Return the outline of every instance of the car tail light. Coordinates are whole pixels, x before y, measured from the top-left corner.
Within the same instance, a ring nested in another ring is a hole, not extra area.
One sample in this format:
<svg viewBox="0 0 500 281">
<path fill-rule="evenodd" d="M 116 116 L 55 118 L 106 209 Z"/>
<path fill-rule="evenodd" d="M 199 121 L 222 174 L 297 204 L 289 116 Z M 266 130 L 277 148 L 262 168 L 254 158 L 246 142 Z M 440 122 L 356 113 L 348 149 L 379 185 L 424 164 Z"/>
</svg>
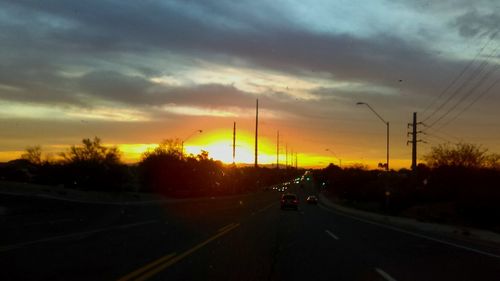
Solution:
<svg viewBox="0 0 500 281">
<path fill-rule="evenodd" d="M 300 202 L 296 199 L 294 200 L 293 201 L 294 204 L 298 204 Z"/>
</svg>

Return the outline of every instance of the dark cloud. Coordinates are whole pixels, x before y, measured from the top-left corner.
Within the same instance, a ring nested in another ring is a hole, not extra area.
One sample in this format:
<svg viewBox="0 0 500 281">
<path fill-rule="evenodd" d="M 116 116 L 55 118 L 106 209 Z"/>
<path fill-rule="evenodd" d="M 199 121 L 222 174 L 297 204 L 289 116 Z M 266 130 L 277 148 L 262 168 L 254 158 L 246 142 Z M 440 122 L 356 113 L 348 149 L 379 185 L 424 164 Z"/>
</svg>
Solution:
<svg viewBox="0 0 500 281">
<path fill-rule="evenodd" d="M 423 84 L 430 88 L 448 78 L 449 69 L 456 69 L 461 63 L 437 56 L 411 37 L 401 38 L 390 35 L 390 31 L 376 37 L 362 38 L 344 34 L 319 34 L 306 30 L 291 22 L 271 5 L 269 10 L 239 4 L 220 2 L 171 2 L 165 3 L 157 1 L 93 1 L 63 3 L 56 1 L 15 1 L 25 18 L 37 18 L 40 25 L 34 26 L 26 21 L 24 29 L 33 29 L 41 34 L 31 48 L 38 45 L 45 49 L 39 56 L 43 58 L 69 61 L 75 64 L 86 64 L 89 60 L 111 61 L 117 64 L 135 65 L 135 70 L 149 76 L 162 71 L 156 67 L 147 67 L 137 62 L 125 62 L 120 55 L 128 53 L 146 57 L 155 56 L 161 57 L 161 52 L 169 52 L 216 61 L 223 55 L 246 60 L 255 67 L 269 69 L 301 75 L 315 76 L 318 72 L 329 73 L 333 79 L 369 82 L 377 84 L 391 84 L 394 79 L 411 78 L 414 84 L 414 93 L 428 93 L 428 89 L 421 90 Z M 436 70 L 431 76 L 428 71 L 430 64 Z M 52 17 L 52 28 L 46 27 Z"/>
<path fill-rule="evenodd" d="M 140 107 L 174 104 L 216 108 L 229 107 L 251 107 L 256 96 L 229 85 L 196 85 L 172 86 L 153 83 L 148 78 L 170 72 L 173 64 L 167 58 L 176 55 L 230 65 L 234 58 L 245 61 L 246 67 L 304 76 L 327 78 L 395 89 L 404 88 L 405 95 L 424 96 L 434 95 L 467 63 L 437 54 L 430 47 L 409 34 L 403 38 L 396 36 L 389 30 L 370 37 L 347 34 L 313 32 L 292 21 L 275 5 L 268 5 L 220 1 L 182 1 L 178 2 L 146 1 L 102 1 L 7 1 L 0 5 L 6 12 L 0 17 L 2 42 L 0 57 L 3 63 L 0 67 L 0 83 L 20 90 L 16 91 L 0 89 L 0 98 L 12 100 L 91 106 L 92 100 L 102 100 Z M 312 93 L 322 95 L 322 101 L 304 101 L 299 105 L 285 93 L 269 91 L 262 97 L 270 108 L 284 106 L 295 113 L 312 116 L 334 104 L 349 103 L 364 96 L 373 96 L 380 100 L 395 98 L 368 88 L 362 91 L 347 91 L 341 93 L 318 89 Z M 498 19 L 494 11 L 483 20 L 478 12 L 471 12 L 456 20 L 456 25 L 465 34 L 473 34 L 476 30 L 492 28 Z M 449 9 L 449 5 L 438 5 L 423 1 L 420 9 Z M 68 77 L 63 74 L 69 68 L 76 68 L 79 73 L 86 73 L 81 77 Z"/>
<path fill-rule="evenodd" d="M 479 36 L 483 36 L 487 35 L 491 37 L 496 36 L 499 31 L 500 21 L 500 8 L 495 9 L 497 10 L 490 11 L 487 13 L 481 13 L 474 9 L 470 10 L 456 18 L 453 24 L 459 31 L 460 35 L 467 38 Z"/>
</svg>

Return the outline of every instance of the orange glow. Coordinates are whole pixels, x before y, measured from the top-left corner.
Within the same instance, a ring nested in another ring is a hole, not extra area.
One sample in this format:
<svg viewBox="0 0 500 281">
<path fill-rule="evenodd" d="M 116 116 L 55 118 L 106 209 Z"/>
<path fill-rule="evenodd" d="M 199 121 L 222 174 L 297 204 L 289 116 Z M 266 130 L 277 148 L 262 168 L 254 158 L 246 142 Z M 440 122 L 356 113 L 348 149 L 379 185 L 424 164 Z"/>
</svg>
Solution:
<svg viewBox="0 0 500 281">
<path fill-rule="evenodd" d="M 232 131 L 228 130 L 219 130 L 212 132 L 204 133 L 189 140 L 185 144 L 185 149 L 186 153 L 195 155 L 199 154 L 202 149 L 208 151 L 210 157 L 228 164 L 233 162 L 232 155 Z M 238 133 L 237 137 L 236 156 L 235 163 L 254 164 L 254 138 L 252 133 L 242 131 Z M 299 167 L 315 168 L 323 168 L 332 163 L 336 165 L 340 164 L 338 158 L 331 155 L 323 155 L 311 153 L 298 153 L 298 163 Z M 148 150 L 154 149 L 158 144 L 153 143 L 147 144 L 140 143 L 138 144 L 116 144 L 122 153 L 122 160 L 127 163 L 135 163 L 141 160 L 142 154 Z M 264 137 L 259 137 L 259 164 L 275 164 L 276 160 L 275 143 Z M 342 167 L 348 167 L 356 164 L 360 164 L 366 166 L 371 169 L 376 169 L 380 160 L 374 159 L 354 159 L 342 158 Z M 18 159 L 24 151 L 4 151 L 0 153 L 0 162 L 6 162 L 14 159 Z M 396 170 L 408 166 L 409 159 L 391 159 L 390 165 L 392 169 Z M 64 151 L 66 146 L 60 145 L 55 145 L 48 148 L 44 147 L 44 151 L 55 157 L 57 151 Z M 284 165 L 285 161 L 285 153 L 280 153 L 280 165 Z M 107 144 L 108 147 L 114 144 Z"/>
<path fill-rule="evenodd" d="M 148 150 L 153 150 L 156 146 L 157 148 L 158 144 L 120 144 L 116 146 L 118 146 L 119 150 L 123 153 L 122 157 L 123 161 L 127 162 L 128 163 L 132 163 L 140 161 L 142 154 Z"/>
<path fill-rule="evenodd" d="M 184 149 L 187 154 L 198 155 L 202 150 L 209 151 L 209 157 L 227 164 L 233 163 L 232 150 L 232 130 L 215 130 L 194 136 L 185 142 Z M 254 164 L 254 137 L 253 132 L 241 130 L 237 132 L 235 163 L 250 164 Z M 317 168 L 322 168 L 332 163 L 340 166 L 339 159 L 331 155 L 326 155 L 311 153 L 302 153 L 298 152 L 298 167 Z M 123 153 L 123 160 L 128 163 L 132 163 L 140 161 L 142 154 L 148 150 L 154 149 L 158 144 L 119 144 L 118 147 Z M 259 139 L 259 164 L 263 164 L 267 165 L 276 163 L 276 144 L 269 138 L 262 136 Z M 371 169 L 376 169 L 378 164 L 382 160 L 376 159 L 356 159 L 342 158 L 342 167 L 348 167 L 356 164 L 360 164 Z M 408 159 L 391 159 L 391 169 L 397 169 L 408 166 Z M 286 156 L 283 150 L 280 155 L 280 165 L 284 165 Z M 289 155 L 289 165 L 296 160 Z"/>
<path fill-rule="evenodd" d="M 232 150 L 232 130 L 217 130 L 215 131 L 201 134 L 186 142 L 184 146 L 186 153 L 197 154 L 204 150 L 208 151 L 210 157 L 225 163 L 233 163 Z M 235 159 L 235 163 L 243 163 L 247 164 L 254 163 L 254 138 L 253 133 L 241 130 L 237 132 L 236 140 Z M 258 154 L 259 163 L 264 164 L 270 164 L 275 163 L 276 156 L 274 150 L 274 144 L 264 137 L 260 137 L 259 140 L 259 156 Z"/>
<path fill-rule="evenodd" d="M 26 151 L 1 151 L 0 154 L 0 162 L 7 162 L 11 160 L 18 159 L 22 156 L 21 155 Z"/>
</svg>

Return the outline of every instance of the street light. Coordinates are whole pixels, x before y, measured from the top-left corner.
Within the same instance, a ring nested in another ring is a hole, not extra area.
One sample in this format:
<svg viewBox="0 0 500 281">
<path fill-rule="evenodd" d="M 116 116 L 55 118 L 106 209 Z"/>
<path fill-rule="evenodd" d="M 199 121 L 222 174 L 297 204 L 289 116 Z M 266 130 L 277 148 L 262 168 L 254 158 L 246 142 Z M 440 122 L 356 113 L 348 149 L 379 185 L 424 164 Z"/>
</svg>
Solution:
<svg viewBox="0 0 500 281">
<path fill-rule="evenodd" d="M 188 136 L 183 140 L 182 139 L 181 148 L 182 155 L 184 155 L 184 142 L 186 141 L 193 136 L 198 133 L 202 133 L 203 131 L 201 129 L 197 129 L 199 130 L 196 130 L 191 134 Z"/>
<path fill-rule="evenodd" d="M 368 103 L 360 102 L 355 103 L 358 105 L 365 105 L 386 125 L 387 131 L 386 152 L 387 150 L 386 161 L 386 171 L 389 171 L 389 122 L 385 121 Z"/>
<path fill-rule="evenodd" d="M 342 161 L 333 151 L 328 148 L 326 148 L 325 151 L 327 151 L 331 153 L 334 157 L 338 159 L 339 163 L 339 167 L 342 168 Z"/>
</svg>

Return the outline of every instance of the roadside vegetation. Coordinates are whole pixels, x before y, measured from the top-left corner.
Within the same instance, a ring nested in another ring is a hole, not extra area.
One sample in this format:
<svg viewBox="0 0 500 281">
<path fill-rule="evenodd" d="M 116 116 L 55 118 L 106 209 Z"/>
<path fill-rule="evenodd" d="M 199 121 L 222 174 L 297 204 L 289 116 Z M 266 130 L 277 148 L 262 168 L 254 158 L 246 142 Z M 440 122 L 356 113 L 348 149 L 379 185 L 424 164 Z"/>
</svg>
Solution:
<svg viewBox="0 0 500 281">
<path fill-rule="evenodd" d="M 303 173 L 303 170 L 291 168 L 277 170 L 273 168 L 259 167 L 259 168 L 230 165 L 211 159 L 207 151 L 202 151 L 197 155 L 186 155 L 182 150 L 181 142 L 176 139 L 165 140 L 158 147 L 143 154 L 140 162 L 133 164 L 125 164 L 121 159 L 121 151 L 116 147 L 104 146 L 100 138 L 83 139 L 81 145 L 73 145 L 56 157 L 49 157 L 43 154 L 42 147 L 38 146 L 28 147 L 20 159 L 11 161 L 0 166 L 0 180 L 60 186 L 73 189 L 117 192 L 124 191 L 155 193 L 170 197 L 193 197 L 238 194 L 261 190 L 268 186 L 289 180 Z"/>
<path fill-rule="evenodd" d="M 445 144 L 433 147 L 429 153 L 423 157 L 425 163 L 419 164 L 415 171 L 404 169 L 397 171 L 368 170 L 357 167 L 343 169 L 331 164 L 326 168 L 315 172 L 315 176 L 327 196 L 339 203 L 365 210 L 415 218 L 422 221 L 463 225 L 492 229 L 500 233 L 500 158 L 498 154 L 490 153 L 486 149 L 476 145 L 465 143 Z"/>
</svg>

